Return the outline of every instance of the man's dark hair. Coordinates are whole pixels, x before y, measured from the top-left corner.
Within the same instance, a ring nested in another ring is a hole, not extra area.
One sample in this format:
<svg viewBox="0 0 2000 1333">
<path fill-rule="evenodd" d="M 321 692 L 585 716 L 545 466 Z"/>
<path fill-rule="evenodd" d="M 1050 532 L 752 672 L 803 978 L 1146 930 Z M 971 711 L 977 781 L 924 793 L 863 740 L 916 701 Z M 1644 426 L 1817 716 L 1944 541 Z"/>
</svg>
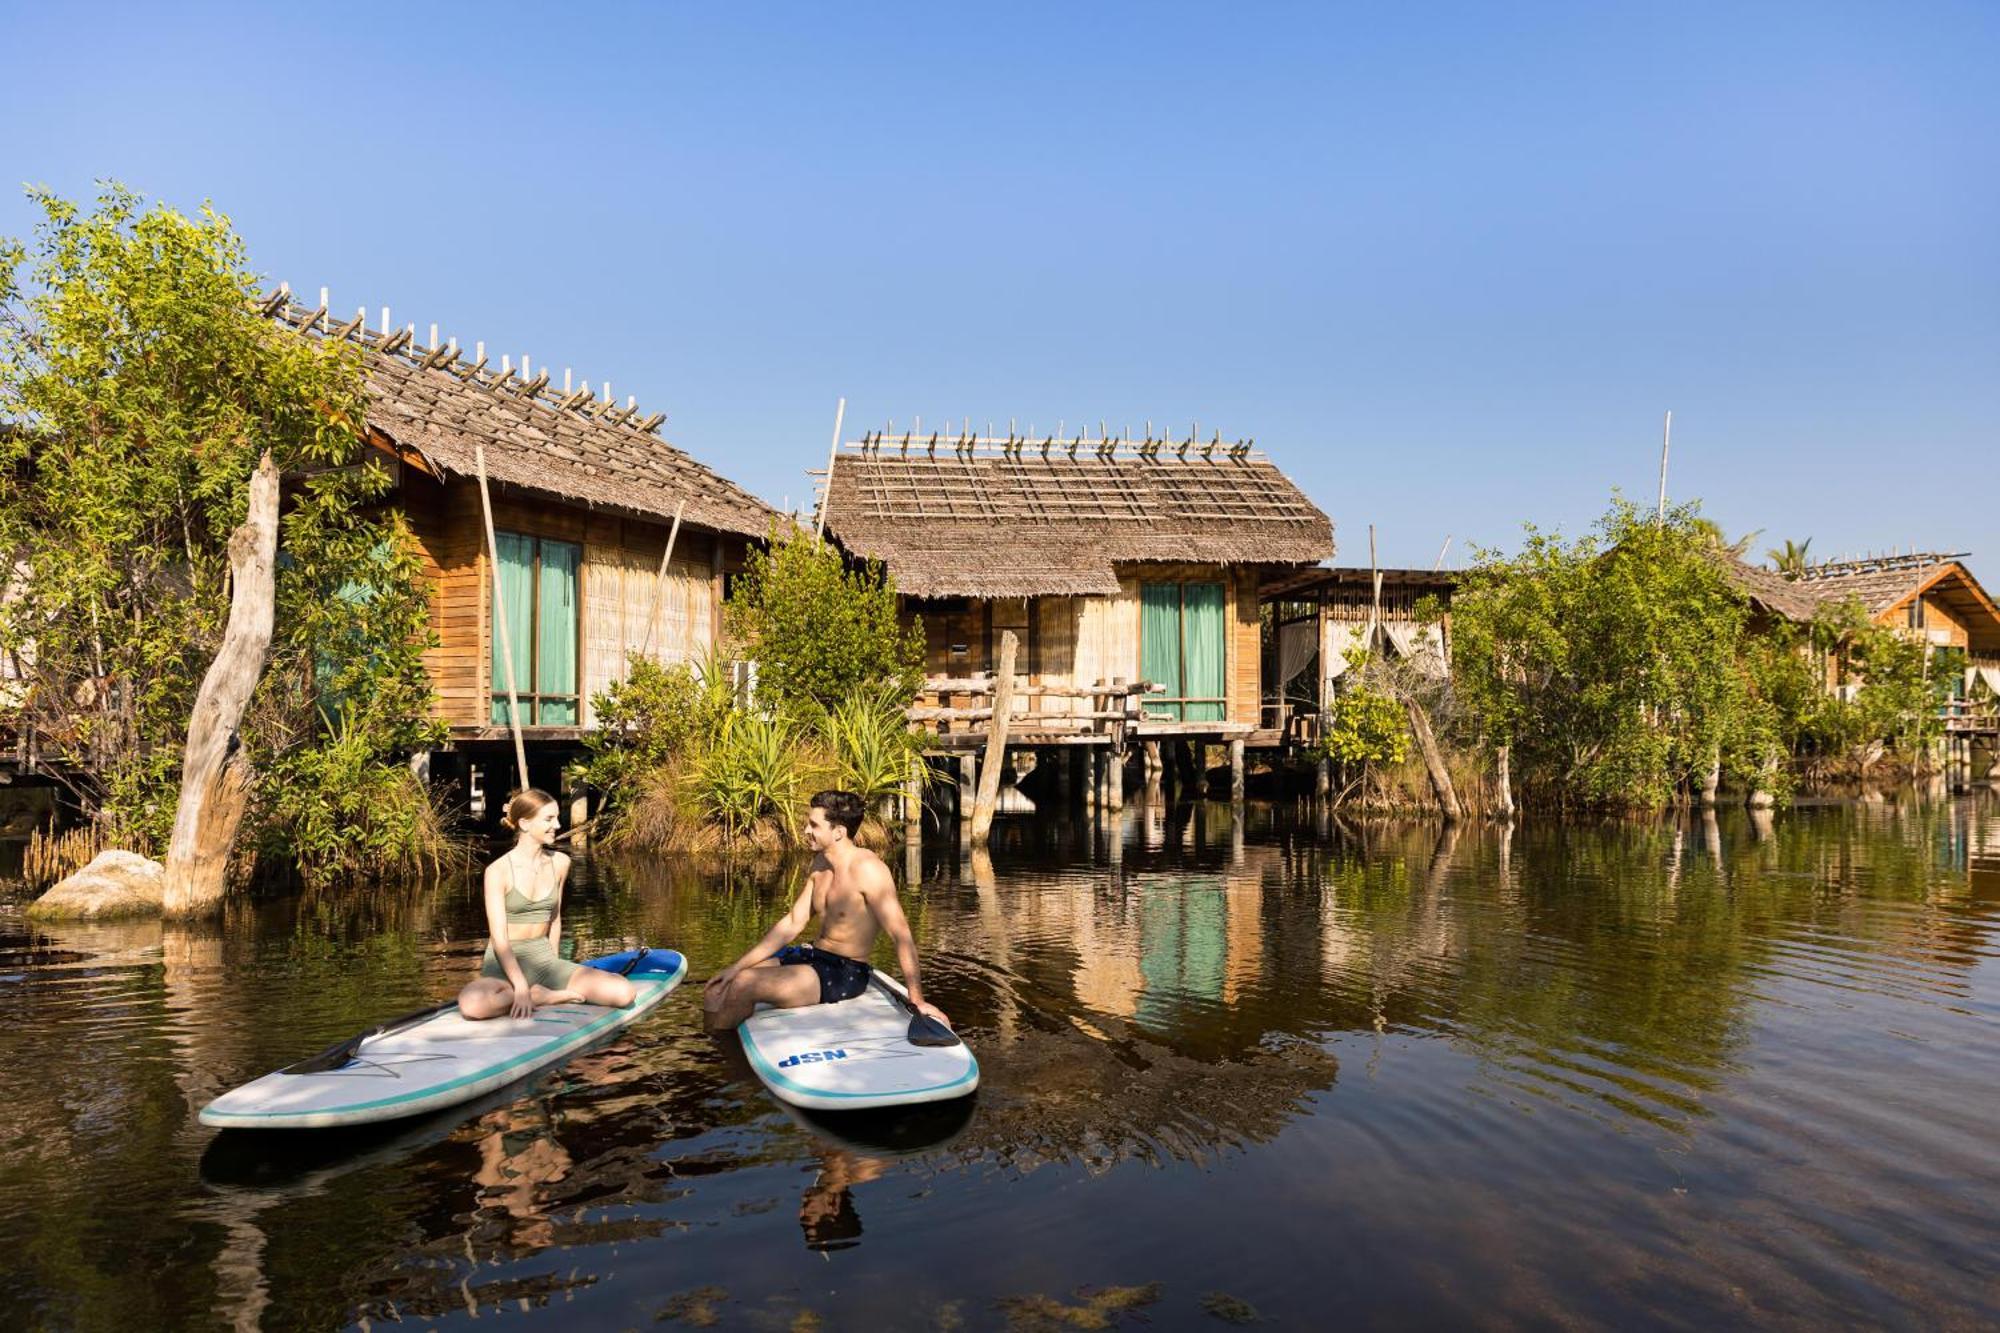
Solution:
<svg viewBox="0 0 2000 1333">
<path fill-rule="evenodd" d="M 857 794 L 845 790 L 829 789 L 814 793 L 810 799 L 810 806 L 822 809 L 828 822 L 845 828 L 850 838 L 856 836 L 862 824 L 865 813 L 864 803 Z"/>
</svg>

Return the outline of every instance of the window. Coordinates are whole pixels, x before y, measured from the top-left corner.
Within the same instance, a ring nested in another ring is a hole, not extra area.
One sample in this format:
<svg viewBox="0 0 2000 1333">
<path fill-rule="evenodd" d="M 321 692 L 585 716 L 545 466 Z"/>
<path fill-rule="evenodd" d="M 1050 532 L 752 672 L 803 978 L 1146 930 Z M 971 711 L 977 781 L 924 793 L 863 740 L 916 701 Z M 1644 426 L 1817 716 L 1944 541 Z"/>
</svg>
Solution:
<svg viewBox="0 0 2000 1333">
<path fill-rule="evenodd" d="M 1926 627 L 1926 615 L 1924 597 L 1918 596 L 1912 600 L 1907 610 L 1907 624 L 1910 629 L 1922 629 Z"/>
<path fill-rule="evenodd" d="M 496 534 L 501 599 L 523 725 L 575 726 L 580 718 L 578 693 L 580 544 L 503 532 Z M 490 646 L 493 723 L 509 721 L 507 661 L 497 627 Z"/>
<path fill-rule="evenodd" d="M 1164 695 L 1148 695 L 1143 704 L 1148 715 L 1178 721 L 1220 721 L 1226 717 L 1226 642 L 1223 585 L 1215 583 L 1147 583 L 1141 587 L 1141 674 L 1147 681 L 1167 686 Z"/>
</svg>

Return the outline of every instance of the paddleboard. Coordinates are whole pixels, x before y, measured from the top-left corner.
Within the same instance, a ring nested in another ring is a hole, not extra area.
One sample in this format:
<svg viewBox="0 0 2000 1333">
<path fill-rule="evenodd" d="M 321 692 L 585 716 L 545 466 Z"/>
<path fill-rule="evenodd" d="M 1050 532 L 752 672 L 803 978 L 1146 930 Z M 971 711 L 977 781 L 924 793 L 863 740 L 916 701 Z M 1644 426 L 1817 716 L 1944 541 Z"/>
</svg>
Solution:
<svg viewBox="0 0 2000 1333">
<path fill-rule="evenodd" d="M 861 1110 L 950 1100 L 970 1095 L 979 1085 L 978 1065 L 968 1045 L 921 1046 L 910 1043 L 907 992 L 900 983 L 876 971 L 867 990 L 847 1001 L 794 1008 L 762 1006 L 738 1027 L 744 1052 L 757 1076 L 775 1096 L 792 1105 L 815 1110 Z"/>
<path fill-rule="evenodd" d="M 589 960 L 586 965 L 627 975 L 639 992 L 632 1006 L 619 1010 L 581 1003 L 539 1007 L 528 1019 L 465 1020 L 453 1002 L 385 1024 L 292 1065 L 235 1088 L 210 1102 L 199 1114 L 200 1123 L 219 1128 L 294 1129 L 357 1125 L 418 1115 L 466 1102 L 539 1072 L 638 1020 L 664 1000 L 686 976 L 687 960 L 674 950 L 642 949 Z"/>
</svg>

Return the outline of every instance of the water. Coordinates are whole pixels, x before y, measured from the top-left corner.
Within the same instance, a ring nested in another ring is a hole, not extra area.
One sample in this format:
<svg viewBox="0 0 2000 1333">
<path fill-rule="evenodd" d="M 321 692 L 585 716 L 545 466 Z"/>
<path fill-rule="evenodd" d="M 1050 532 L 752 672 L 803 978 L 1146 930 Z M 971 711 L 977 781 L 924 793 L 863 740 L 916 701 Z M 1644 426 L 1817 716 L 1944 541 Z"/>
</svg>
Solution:
<svg viewBox="0 0 2000 1333">
<path fill-rule="evenodd" d="M 611 1045 L 464 1112 L 386 1132 L 244 1138 L 201 1129 L 193 1112 L 216 1092 L 389 1016 L 447 996 L 474 971 L 482 941 L 471 884 L 239 907 L 216 929 L 26 928 L 17 903 L 0 909 L 0 1325 L 118 1328 L 455 1326 L 500 1315 L 591 1327 L 876 1328 L 1219 1327 L 1253 1315 L 1267 1326 L 1976 1327 L 2000 1320 L 2000 1157 L 1991 1150 L 2000 1062 L 2000 800 L 1804 807 L 1770 820 L 1500 830 L 1320 823 L 1289 809 L 1127 810 L 1122 841 L 1003 820 L 992 859 L 934 846 L 907 901 L 933 994 L 978 1049 L 985 1083 L 975 1102 L 901 1118 L 814 1122 L 778 1107 L 727 1041 L 703 1036 L 693 987 Z M 686 949 L 700 977 L 747 946 L 782 908 L 796 869 L 714 870 L 582 862 L 567 918 L 588 949 L 642 940 Z"/>
</svg>

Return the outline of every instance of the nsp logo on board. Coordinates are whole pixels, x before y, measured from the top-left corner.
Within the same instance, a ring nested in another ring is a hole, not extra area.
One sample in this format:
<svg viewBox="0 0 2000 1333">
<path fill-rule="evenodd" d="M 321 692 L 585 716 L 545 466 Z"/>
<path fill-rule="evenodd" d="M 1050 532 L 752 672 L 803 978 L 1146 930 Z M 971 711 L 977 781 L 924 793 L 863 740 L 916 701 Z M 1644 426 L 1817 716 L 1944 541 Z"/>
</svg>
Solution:
<svg viewBox="0 0 2000 1333">
<path fill-rule="evenodd" d="M 846 1049 L 832 1049 L 834 1050 L 807 1051 L 784 1058 L 777 1063 L 780 1068 L 794 1067 L 803 1064 L 848 1059 Z"/>
</svg>

